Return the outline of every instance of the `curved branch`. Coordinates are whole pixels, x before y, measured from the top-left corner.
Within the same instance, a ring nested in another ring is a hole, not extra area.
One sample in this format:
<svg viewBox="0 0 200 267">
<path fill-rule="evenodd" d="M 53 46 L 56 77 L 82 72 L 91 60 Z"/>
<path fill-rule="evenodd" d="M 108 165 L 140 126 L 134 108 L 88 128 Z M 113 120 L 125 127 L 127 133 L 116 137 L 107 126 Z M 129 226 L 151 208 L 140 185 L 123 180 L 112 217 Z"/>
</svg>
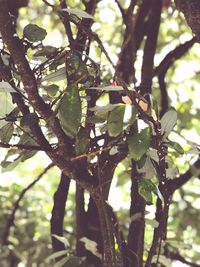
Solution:
<svg viewBox="0 0 200 267">
<path fill-rule="evenodd" d="M 174 260 L 179 261 L 190 266 L 191 267 L 200 267 L 200 264 L 197 264 L 185 259 L 185 258 L 178 253 L 170 252 L 169 253 L 167 256 L 171 259 Z"/>
<path fill-rule="evenodd" d="M 179 59 L 183 56 L 184 56 L 187 51 L 188 53 L 188 51 L 197 41 L 196 37 L 193 37 L 192 39 L 178 46 L 173 50 L 169 52 L 155 69 L 153 75 L 156 76 L 160 75 L 162 73 L 166 73 L 169 68 L 171 67 L 174 62 L 174 61 Z"/>
<path fill-rule="evenodd" d="M 197 174 L 196 177 L 200 178 L 200 159 L 198 159 L 189 169 L 189 170 L 185 172 L 186 173 L 180 175 L 179 177 L 172 180 L 169 180 L 167 183 L 168 190 L 169 194 L 173 194 L 174 192 L 180 188 L 186 183 L 193 177 L 195 177 L 195 173 Z"/>
</svg>

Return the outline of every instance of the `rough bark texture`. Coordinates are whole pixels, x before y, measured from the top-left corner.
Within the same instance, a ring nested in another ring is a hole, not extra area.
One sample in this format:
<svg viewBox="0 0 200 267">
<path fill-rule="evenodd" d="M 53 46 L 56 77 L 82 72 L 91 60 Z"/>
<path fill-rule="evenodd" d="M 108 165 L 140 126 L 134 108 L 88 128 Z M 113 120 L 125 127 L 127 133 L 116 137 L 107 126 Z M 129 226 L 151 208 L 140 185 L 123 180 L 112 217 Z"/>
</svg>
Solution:
<svg viewBox="0 0 200 267">
<path fill-rule="evenodd" d="M 185 17 L 188 24 L 191 28 L 193 32 L 196 36 L 198 41 L 200 42 L 200 1 L 198 0 L 175 0 L 177 7 L 177 8 L 183 12 Z"/>
</svg>

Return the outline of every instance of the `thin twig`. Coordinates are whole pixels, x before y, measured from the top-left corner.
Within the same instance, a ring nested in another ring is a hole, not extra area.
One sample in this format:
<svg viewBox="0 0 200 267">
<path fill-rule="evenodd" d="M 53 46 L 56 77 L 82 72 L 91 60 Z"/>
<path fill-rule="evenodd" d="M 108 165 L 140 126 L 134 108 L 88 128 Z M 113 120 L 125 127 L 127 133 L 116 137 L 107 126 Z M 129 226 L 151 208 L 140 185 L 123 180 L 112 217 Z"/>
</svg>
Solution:
<svg viewBox="0 0 200 267">
<path fill-rule="evenodd" d="M 47 151 L 47 149 L 46 148 L 42 148 L 41 146 L 28 145 L 20 144 L 8 144 L 0 142 L 0 147 L 5 148 L 20 149 L 29 150 L 33 151 L 31 150 L 42 151 Z"/>
</svg>

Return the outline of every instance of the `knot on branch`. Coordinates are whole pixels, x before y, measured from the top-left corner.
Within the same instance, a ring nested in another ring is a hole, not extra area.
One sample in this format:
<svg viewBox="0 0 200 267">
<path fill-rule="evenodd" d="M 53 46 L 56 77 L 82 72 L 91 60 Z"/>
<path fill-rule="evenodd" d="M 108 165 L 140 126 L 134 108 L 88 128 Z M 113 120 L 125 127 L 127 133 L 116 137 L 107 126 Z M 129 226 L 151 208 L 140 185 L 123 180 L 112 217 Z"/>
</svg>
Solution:
<svg viewBox="0 0 200 267">
<path fill-rule="evenodd" d="M 190 27 L 195 35 L 196 35 L 198 41 L 200 42 L 200 1 L 198 0 L 175 0 L 177 8 L 183 12 L 187 22 Z"/>
</svg>

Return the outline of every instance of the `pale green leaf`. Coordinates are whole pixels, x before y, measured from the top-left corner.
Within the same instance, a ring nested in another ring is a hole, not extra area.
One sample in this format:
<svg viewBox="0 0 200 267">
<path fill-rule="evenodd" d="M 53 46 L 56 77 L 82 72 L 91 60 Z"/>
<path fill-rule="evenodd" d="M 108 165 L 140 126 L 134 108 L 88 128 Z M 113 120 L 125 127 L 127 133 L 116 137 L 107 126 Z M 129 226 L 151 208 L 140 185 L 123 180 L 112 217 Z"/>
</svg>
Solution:
<svg viewBox="0 0 200 267">
<path fill-rule="evenodd" d="M 77 16 L 81 18 L 94 19 L 94 17 L 86 12 L 80 9 L 76 8 L 65 8 L 61 10 L 64 11 L 65 11 L 69 13 L 70 14 L 76 15 Z"/>
<path fill-rule="evenodd" d="M 43 86 L 44 90 L 46 90 L 48 95 L 52 96 L 53 98 L 55 96 L 59 89 L 59 86 L 55 84 L 50 84 L 52 85 Z"/>
<path fill-rule="evenodd" d="M 9 142 L 12 137 L 12 136 L 14 129 L 13 123 L 10 122 L 6 124 L 0 129 L 0 138 L 1 142 L 5 143 L 9 143 Z"/>
<path fill-rule="evenodd" d="M 12 103 L 12 99 L 10 95 L 11 94 L 5 93 L 0 93 L 0 118 L 4 117 L 12 111 L 14 107 Z M 1 127 L 7 123 L 5 120 L 0 120 L 0 127 Z"/>
<path fill-rule="evenodd" d="M 97 243 L 95 241 L 91 240 L 86 237 L 83 237 L 79 240 L 84 243 L 86 250 L 90 251 L 90 252 L 96 256 L 101 259 L 102 257 L 102 256 L 98 251 L 97 247 Z"/>
<path fill-rule="evenodd" d="M 113 109 L 108 115 L 107 124 L 108 130 L 108 134 L 111 136 L 115 137 L 119 135 L 123 130 L 123 122 L 125 109 L 125 105 L 119 105 Z"/>
<path fill-rule="evenodd" d="M 47 75 L 42 79 L 42 82 L 46 81 L 51 82 L 59 81 L 64 80 L 66 80 L 67 76 L 66 75 L 66 69 L 67 68 L 63 67 L 59 69 L 54 72 Z"/>
<path fill-rule="evenodd" d="M 123 91 L 123 87 L 121 86 L 117 86 L 109 85 L 111 86 L 97 87 L 91 87 L 86 89 L 90 89 L 104 91 L 108 91 L 106 92 L 113 91 Z"/>
<path fill-rule="evenodd" d="M 52 260 L 56 259 L 57 257 L 66 256 L 67 256 L 67 252 L 69 251 L 66 250 L 63 250 L 56 252 L 51 255 L 45 259 L 45 263 L 46 261 L 47 263 L 51 261 Z"/>
<path fill-rule="evenodd" d="M 0 92 L 8 93 L 12 93 L 17 91 L 7 82 L 0 82 Z"/>
<path fill-rule="evenodd" d="M 177 113 L 174 109 L 170 109 L 172 110 L 167 111 L 163 116 L 161 119 L 161 134 L 166 135 L 164 136 L 168 136 L 168 135 L 173 129 L 177 121 Z"/>
<path fill-rule="evenodd" d="M 56 235 L 57 234 L 52 234 L 52 236 L 58 240 L 62 243 L 63 243 L 65 247 L 68 247 L 70 245 L 68 241 L 65 237 Z"/>
</svg>

